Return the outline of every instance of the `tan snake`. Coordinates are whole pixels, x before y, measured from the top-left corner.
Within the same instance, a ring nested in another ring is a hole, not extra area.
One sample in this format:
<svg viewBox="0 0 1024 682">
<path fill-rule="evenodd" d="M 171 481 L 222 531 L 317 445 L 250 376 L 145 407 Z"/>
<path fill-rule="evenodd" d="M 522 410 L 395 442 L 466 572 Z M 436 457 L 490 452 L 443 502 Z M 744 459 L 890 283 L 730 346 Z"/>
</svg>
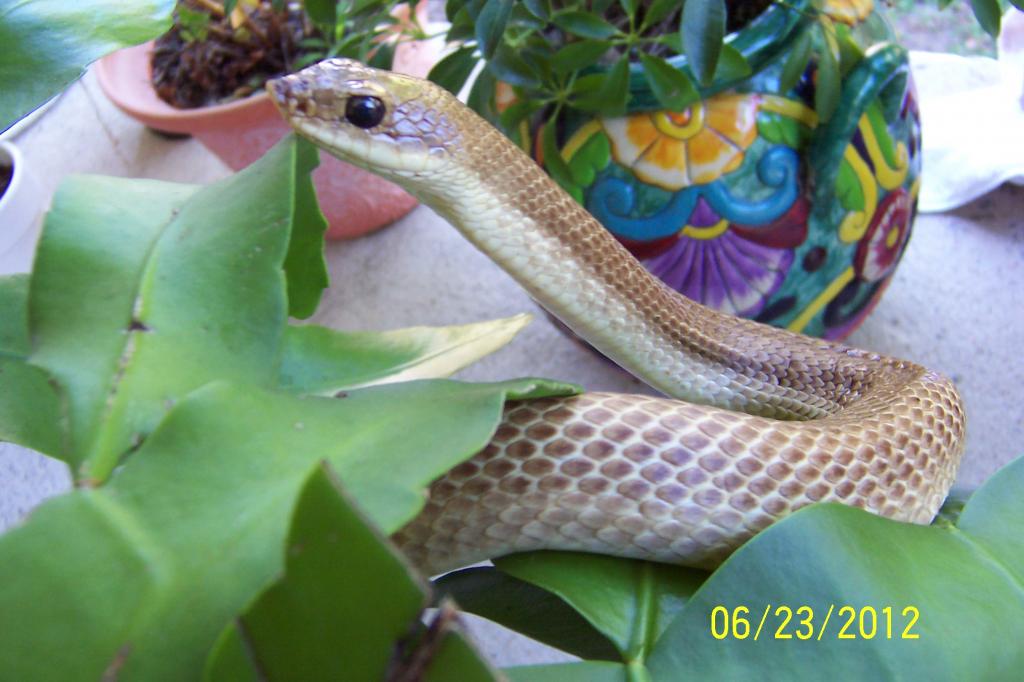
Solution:
<svg viewBox="0 0 1024 682">
<path fill-rule="evenodd" d="M 712 311 L 664 286 L 513 143 L 442 88 L 423 80 L 369 68 L 351 60 L 333 59 L 271 83 L 267 89 L 295 130 L 336 156 L 396 182 L 448 220 L 527 289 L 539 303 L 617 363 L 672 398 L 597 393 L 508 403 L 501 425 L 485 449 L 432 484 L 425 509 L 394 538 L 413 560 L 431 574 L 514 551 L 557 549 L 587 551 L 698 566 L 713 566 L 754 534 L 794 510 L 815 501 L 838 501 L 902 521 L 930 523 L 950 488 L 963 450 L 965 422 L 961 400 L 951 381 L 918 365 L 818 340 Z"/>
</svg>

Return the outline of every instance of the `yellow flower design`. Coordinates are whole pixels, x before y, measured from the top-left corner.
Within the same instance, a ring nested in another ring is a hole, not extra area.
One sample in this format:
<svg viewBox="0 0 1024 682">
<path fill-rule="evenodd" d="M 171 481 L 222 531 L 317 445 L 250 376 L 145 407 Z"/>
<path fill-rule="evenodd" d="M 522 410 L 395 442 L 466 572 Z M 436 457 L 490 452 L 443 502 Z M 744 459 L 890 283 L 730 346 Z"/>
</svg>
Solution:
<svg viewBox="0 0 1024 682">
<path fill-rule="evenodd" d="M 681 112 L 658 111 L 602 120 L 601 124 L 612 143 L 612 155 L 617 162 L 628 167 L 643 181 L 673 191 L 695 184 L 707 184 L 740 166 L 746 150 L 757 137 L 756 120 L 759 99 L 757 95 L 737 94 L 723 94 L 698 103 Z"/>
<path fill-rule="evenodd" d="M 874 0 L 826 0 L 824 11 L 831 19 L 845 23 L 849 25 L 856 25 L 862 21 L 870 15 L 874 8 Z"/>
</svg>

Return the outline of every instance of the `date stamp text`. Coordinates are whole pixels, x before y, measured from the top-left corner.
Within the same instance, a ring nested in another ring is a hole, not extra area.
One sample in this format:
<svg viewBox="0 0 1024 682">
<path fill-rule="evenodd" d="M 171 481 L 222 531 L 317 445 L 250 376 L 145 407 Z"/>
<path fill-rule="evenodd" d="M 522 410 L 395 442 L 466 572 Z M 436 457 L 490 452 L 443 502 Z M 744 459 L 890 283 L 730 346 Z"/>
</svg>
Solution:
<svg viewBox="0 0 1024 682">
<path fill-rule="evenodd" d="M 730 606 L 718 605 L 711 609 L 709 621 L 711 635 L 718 640 L 732 639 L 741 640 L 752 639 L 756 641 L 765 636 L 778 640 L 821 640 L 825 637 L 833 637 L 839 640 L 864 640 L 883 639 L 916 640 L 921 636 L 914 630 L 920 618 L 919 608 L 912 606 L 859 606 L 829 604 L 827 611 L 806 605 L 795 606 L 766 604 L 763 609 L 753 609 L 745 605 Z"/>
</svg>

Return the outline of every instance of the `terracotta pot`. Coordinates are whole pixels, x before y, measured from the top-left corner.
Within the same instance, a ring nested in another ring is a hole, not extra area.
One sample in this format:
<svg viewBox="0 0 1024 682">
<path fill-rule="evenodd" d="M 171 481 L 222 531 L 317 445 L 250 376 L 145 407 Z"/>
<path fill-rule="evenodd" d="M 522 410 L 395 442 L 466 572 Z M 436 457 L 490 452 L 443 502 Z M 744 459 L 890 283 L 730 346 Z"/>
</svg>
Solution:
<svg viewBox="0 0 1024 682">
<path fill-rule="evenodd" d="M 713 84 L 702 100 L 681 112 L 661 111 L 638 66 L 630 76 L 631 108 L 626 116 L 604 117 L 570 111 L 558 133 L 558 145 L 572 172 L 571 192 L 654 273 L 678 291 L 715 309 L 817 336 L 840 339 L 852 332 L 879 300 L 907 244 L 920 183 L 920 127 L 906 52 L 892 43 L 895 35 L 870 0 L 827 0 L 823 8 L 865 53 L 843 78 L 838 111 L 824 124 L 813 107 L 819 46 L 798 85 L 785 92 L 779 88 L 780 75 L 793 44 L 815 24 L 803 0 L 775 4 L 729 40 L 745 56 L 753 71 L 748 78 Z M 538 141 L 547 121 L 541 116 L 507 133 L 542 161 Z M 500 111 L 523 95 L 499 84 L 493 105 Z M 676 68 L 686 68 L 685 56 L 670 59 Z"/>
<path fill-rule="evenodd" d="M 98 62 L 97 75 L 102 89 L 118 108 L 146 125 L 159 131 L 191 134 L 234 170 L 240 170 L 258 159 L 290 130 L 266 94 L 258 94 L 239 101 L 196 109 L 177 109 L 160 99 L 152 86 L 150 58 L 152 42 L 113 53 Z M 401 188 L 374 175 L 322 153 L 321 164 L 313 174 L 320 205 L 329 223 L 327 237 L 331 239 L 353 238 L 389 224 L 409 212 L 418 202 Z M 394 70 L 412 75 L 425 76 L 438 57 L 438 45 L 434 43 L 405 43 L 396 50 Z"/>
<path fill-rule="evenodd" d="M 12 174 L 5 190 L 0 193 L 0 275 L 27 272 L 31 270 L 35 242 L 38 235 L 39 217 L 44 208 L 45 197 L 42 188 L 31 172 L 18 149 L 9 143 L 0 141 L 0 165 L 12 167 Z"/>
</svg>

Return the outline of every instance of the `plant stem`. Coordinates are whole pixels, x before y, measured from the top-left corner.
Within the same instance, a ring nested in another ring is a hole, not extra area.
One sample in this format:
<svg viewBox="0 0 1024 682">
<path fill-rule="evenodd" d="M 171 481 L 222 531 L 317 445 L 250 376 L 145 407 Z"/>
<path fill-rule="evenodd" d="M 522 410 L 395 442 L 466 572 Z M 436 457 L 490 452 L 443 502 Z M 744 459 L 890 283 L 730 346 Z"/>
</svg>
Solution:
<svg viewBox="0 0 1024 682">
<path fill-rule="evenodd" d="M 214 0 L 193 0 L 199 5 L 203 7 L 219 18 L 225 16 L 224 6 Z"/>
<path fill-rule="evenodd" d="M 642 662 L 633 660 L 635 661 L 629 661 L 626 665 L 626 676 L 627 682 L 652 682 L 650 673 Z"/>
</svg>

